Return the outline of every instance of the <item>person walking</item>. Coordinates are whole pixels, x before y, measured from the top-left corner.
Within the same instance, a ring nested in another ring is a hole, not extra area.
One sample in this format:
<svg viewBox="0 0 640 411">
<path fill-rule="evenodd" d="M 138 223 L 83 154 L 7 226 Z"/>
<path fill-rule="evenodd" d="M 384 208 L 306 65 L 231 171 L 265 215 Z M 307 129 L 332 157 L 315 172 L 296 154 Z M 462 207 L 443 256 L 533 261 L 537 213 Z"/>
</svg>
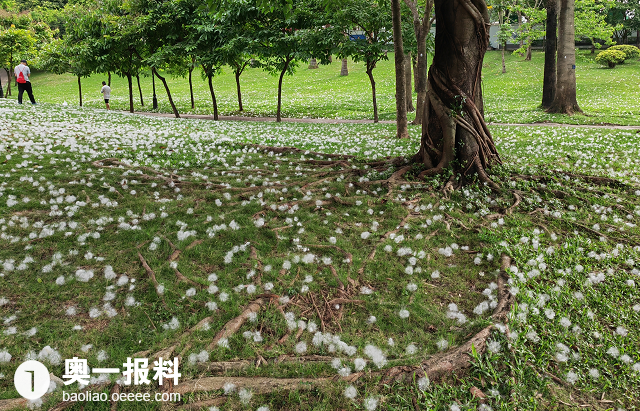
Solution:
<svg viewBox="0 0 640 411">
<path fill-rule="evenodd" d="M 109 103 L 111 90 L 110 88 L 104 80 L 102 83 L 102 87 L 101 92 L 103 95 L 104 101 L 106 105 L 107 110 L 110 110 L 110 105 Z"/>
<path fill-rule="evenodd" d="M 26 90 L 30 100 L 33 105 L 37 104 L 33 95 L 31 82 L 30 81 L 30 70 L 28 66 L 26 60 L 21 60 L 20 64 L 14 68 L 14 72 L 18 86 L 19 93 L 18 94 L 18 103 L 22 105 L 22 100 L 23 94 Z"/>
</svg>

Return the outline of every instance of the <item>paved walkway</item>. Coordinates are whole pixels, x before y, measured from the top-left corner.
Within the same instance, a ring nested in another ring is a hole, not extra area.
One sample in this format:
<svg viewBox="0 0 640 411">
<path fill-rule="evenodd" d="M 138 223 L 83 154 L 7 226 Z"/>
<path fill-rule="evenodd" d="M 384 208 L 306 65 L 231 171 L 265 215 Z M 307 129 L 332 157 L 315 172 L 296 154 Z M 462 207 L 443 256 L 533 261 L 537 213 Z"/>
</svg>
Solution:
<svg viewBox="0 0 640 411">
<path fill-rule="evenodd" d="M 553 123 L 532 123 L 528 124 L 512 123 L 488 123 L 487 125 L 496 126 L 533 127 L 571 127 L 576 128 L 599 129 L 636 130 L 640 130 L 640 126 L 606 125 L 584 125 Z M 373 121 L 369 119 L 360 120 L 348 119 L 307 118 L 282 118 L 282 122 L 301 123 L 336 124 L 373 124 Z M 219 121 L 242 121 L 265 122 L 275 122 L 275 117 L 258 117 L 236 116 L 219 116 Z M 181 118 L 205 120 L 213 120 L 213 115 L 180 114 Z M 174 114 L 166 113 L 137 112 L 133 114 L 160 117 L 174 118 Z M 394 120 L 382 120 L 378 123 L 385 124 L 395 124 Z"/>
</svg>

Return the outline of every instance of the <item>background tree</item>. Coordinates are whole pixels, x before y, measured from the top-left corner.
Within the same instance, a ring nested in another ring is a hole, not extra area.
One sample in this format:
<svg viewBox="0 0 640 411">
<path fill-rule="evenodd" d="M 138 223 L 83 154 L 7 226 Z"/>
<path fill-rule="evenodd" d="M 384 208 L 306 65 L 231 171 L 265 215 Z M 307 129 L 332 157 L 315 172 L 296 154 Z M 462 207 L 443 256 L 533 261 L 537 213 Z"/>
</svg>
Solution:
<svg viewBox="0 0 640 411">
<path fill-rule="evenodd" d="M 612 38 L 615 32 L 623 28 L 622 23 L 612 27 L 607 21 L 610 8 L 615 5 L 615 1 L 579 0 L 575 1 L 575 35 L 579 38 L 587 39 L 592 43 L 591 53 L 594 54 L 596 49 L 599 49 L 603 46 L 596 40 L 602 40 L 608 46 L 613 44 Z"/>
<path fill-rule="evenodd" d="M 14 67 L 20 60 L 33 58 L 36 52 L 36 44 L 37 40 L 33 31 L 25 29 L 19 29 L 12 26 L 5 30 L 0 31 L 0 62 L 7 72 L 8 78 L 8 83 L 5 98 L 10 95 L 11 89 L 11 81 L 14 73 L 13 72 Z"/>
<path fill-rule="evenodd" d="M 396 116 L 397 138 L 408 138 L 407 110 L 406 99 L 407 92 L 405 86 L 405 60 L 402 35 L 402 22 L 401 15 L 400 0 L 391 0 L 392 23 L 393 29 L 396 88 Z"/>
<path fill-rule="evenodd" d="M 481 78 L 483 59 L 489 43 L 489 17 L 486 3 L 482 0 L 435 0 L 436 25 L 435 54 L 429 73 L 425 121 L 422 127 L 422 135 L 420 149 L 413 160 L 423 164 L 427 169 L 420 173 L 420 177 L 439 174 L 449 167 L 453 167 L 454 175 L 460 176 L 460 183 L 465 183 L 474 172 L 478 174 L 480 181 L 496 187 L 484 171 L 492 164 L 499 163 L 500 159 L 490 133 L 484 120 Z"/>
<path fill-rule="evenodd" d="M 416 41 L 416 65 L 414 70 L 415 74 L 415 90 L 417 94 L 416 105 L 416 117 L 413 124 L 423 124 L 424 105 L 426 101 L 427 85 L 427 56 L 428 54 L 427 41 L 431 35 L 431 28 L 435 15 L 433 11 L 434 0 L 426 0 L 423 7 L 417 0 L 404 0 L 411 13 Z"/>
<path fill-rule="evenodd" d="M 546 10 L 542 7 L 542 0 L 534 0 L 531 2 L 524 2 L 515 6 L 519 19 L 521 19 L 517 33 L 516 40 L 521 43 L 521 47 L 513 52 L 525 56 L 525 61 L 530 61 L 532 57 L 532 45 L 534 41 L 544 37 L 545 33 L 544 29 L 544 25 L 546 18 Z"/>
<path fill-rule="evenodd" d="M 387 46 L 392 40 L 391 20 L 390 9 L 365 0 L 349 0 L 342 3 L 341 7 L 334 12 L 333 19 L 336 28 L 345 35 L 337 42 L 336 51 L 340 59 L 350 57 L 355 63 L 364 62 L 369 80 L 371 85 L 374 116 L 374 122 L 379 122 L 375 82 L 373 72 L 378 61 L 387 59 Z M 357 28 L 364 32 L 364 39 L 348 37 L 350 31 Z"/>
<path fill-rule="evenodd" d="M 557 37 L 558 15 L 558 0 L 547 0 L 546 11 L 546 25 L 545 48 L 545 58 L 544 71 L 543 86 L 542 109 L 548 109 L 552 105 L 555 96 L 557 76 Z"/>
<path fill-rule="evenodd" d="M 575 5 L 574 0 L 560 0 L 559 15 L 559 20 L 557 62 L 557 74 L 556 89 L 553 102 L 547 111 L 551 113 L 561 113 L 571 115 L 577 112 L 582 112 L 577 102 L 576 77 L 575 71 L 576 67 L 575 53 L 574 10 Z"/>
</svg>

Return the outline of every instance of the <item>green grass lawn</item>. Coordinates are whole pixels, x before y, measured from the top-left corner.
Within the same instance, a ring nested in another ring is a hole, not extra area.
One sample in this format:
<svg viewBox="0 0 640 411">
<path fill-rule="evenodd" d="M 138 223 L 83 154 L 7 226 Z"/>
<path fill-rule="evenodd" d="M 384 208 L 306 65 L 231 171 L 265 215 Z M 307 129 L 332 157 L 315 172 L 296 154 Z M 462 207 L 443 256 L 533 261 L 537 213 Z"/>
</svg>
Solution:
<svg viewBox="0 0 640 411">
<path fill-rule="evenodd" d="M 617 130 L 492 126 L 492 131 L 505 164 L 492 170 L 492 178 L 504 188 L 498 194 L 476 184 L 443 196 L 444 177 L 416 182 L 416 168 L 399 187 L 383 183 L 397 168 L 372 162 L 390 156 L 409 156 L 417 151 L 419 128 L 411 128 L 412 139 L 396 140 L 394 124 L 327 124 L 224 122 L 148 117 L 47 103 L 33 107 L 0 100 L 0 332 L 0 399 L 18 398 L 12 376 L 20 362 L 38 358 L 57 376 L 64 374 L 64 359 L 86 358 L 91 367 L 118 367 L 130 357 L 174 356 L 180 356 L 181 385 L 211 377 L 335 378 L 330 383 L 308 390 L 240 393 L 241 386 L 186 393 L 180 403 L 120 403 L 118 409 L 157 410 L 192 405 L 196 409 L 223 410 L 256 409 L 337 410 L 378 409 L 499 410 L 638 409 L 640 405 L 640 271 L 640 186 L 640 134 Z M 508 288 L 516 297 L 507 325 L 495 324 L 486 353 L 473 359 L 471 370 L 439 381 L 419 380 L 382 384 L 379 374 L 393 366 L 414 366 L 436 354 L 449 352 L 487 325 L 496 297 L 500 256 L 511 256 Z M 211 343 L 224 325 L 257 299 L 263 299 L 261 309 L 227 338 Z M 116 376 L 98 376 L 87 389 L 108 393 L 115 388 Z M 62 401 L 62 391 L 77 392 L 77 383 L 45 396 L 44 410 Z M 67 404 L 70 410 L 109 410 L 108 401 Z M 149 386 L 120 386 L 124 393 L 159 391 L 154 382 Z M 221 370 L 221 362 L 251 361 L 249 368 Z M 322 360 L 297 364 L 276 361 L 313 355 Z M 484 405 L 472 392 L 473 386 L 487 395 Z M 365 373 L 354 383 L 343 379 L 360 371 Z M 299 152 L 255 146 L 298 147 Z M 329 155 L 353 155 L 346 163 Z M 577 177 L 573 172 L 602 178 Z"/>
<path fill-rule="evenodd" d="M 485 58 L 483 77 L 486 117 L 488 121 L 503 123 L 555 122 L 577 124 L 640 124 L 640 62 L 630 61 L 611 70 L 600 66 L 588 52 L 581 51 L 578 56 L 577 71 L 578 102 L 586 115 L 568 116 L 547 114 L 538 108 L 541 100 L 544 56 L 542 52 L 534 52 L 532 62 L 510 54 L 507 58 L 507 74 L 501 74 L 500 51 L 489 51 Z M 302 63 L 293 77 L 286 76 L 283 87 L 283 117 L 366 119 L 373 118 L 370 85 L 362 64 L 349 63 L 349 76 L 340 77 L 340 61 L 311 71 Z M 260 69 L 248 68 L 241 78 L 244 108 L 242 115 L 275 117 L 277 97 L 277 77 L 270 76 Z M 74 76 L 37 73 L 33 75 L 34 93 L 41 102 L 78 104 L 77 80 Z M 170 91 L 181 113 L 211 114 L 213 110 L 207 82 L 196 72 L 193 77 L 196 108 L 191 110 L 187 78 L 169 78 Z M 393 120 L 395 116 L 393 59 L 390 52 L 390 60 L 380 62 L 374 72 L 381 120 Z M 213 82 L 221 114 L 238 115 L 235 79 L 230 69 L 226 68 Z M 104 107 L 100 90 L 102 81 L 106 81 L 106 75 L 96 75 L 83 80 L 83 102 L 88 107 Z M 126 79 L 114 76 L 112 80 L 112 107 L 117 110 L 128 110 L 128 91 Z M 140 78 L 145 106 L 141 106 L 134 78 L 134 93 L 137 111 L 149 111 L 151 107 L 152 88 L 151 77 Z M 157 80 L 156 85 L 160 112 L 171 112 L 163 85 Z"/>
</svg>

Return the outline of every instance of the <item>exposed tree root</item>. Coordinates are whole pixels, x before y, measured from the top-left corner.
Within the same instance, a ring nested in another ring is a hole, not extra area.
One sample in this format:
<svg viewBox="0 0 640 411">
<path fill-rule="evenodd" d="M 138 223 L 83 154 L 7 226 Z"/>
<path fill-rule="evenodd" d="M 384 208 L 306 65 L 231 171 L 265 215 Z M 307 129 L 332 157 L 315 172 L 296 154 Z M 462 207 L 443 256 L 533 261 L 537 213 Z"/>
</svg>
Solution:
<svg viewBox="0 0 640 411">
<path fill-rule="evenodd" d="M 202 289 L 207 287 L 194 281 L 190 279 L 185 276 L 176 268 L 174 268 L 174 270 L 175 274 L 179 281 L 185 282 L 195 286 Z"/>
<path fill-rule="evenodd" d="M 230 383 L 234 384 L 238 387 L 246 388 L 252 390 L 254 394 L 262 394 L 282 390 L 306 390 L 330 383 L 334 379 L 330 378 L 294 378 L 286 379 L 262 377 L 207 377 L 201 379 L 183 382 L 176 386 L 174 392 L 182 394 L 189 393 L 222 390 L 225 384 Z"/>
<path fill-rule="evenodd" d="M 268 300 L 269 296 L 261 296 L 253 301 L 245 308 L 241 314 L 228 322 L 222 328 L 215 336 L 207 348 L 208 350 L 212 350 L 216 348 L 218 343 L 221 339 L 229 337 L 239 330 L 248 319 L 251 314 L 259 312 L 262 307 Z"/>
<path fill-rule="evenodd" d="M 508 215 L 512 214 L 513 210 L 520 204 L 522 199 L 520 195 L 518 193 L 514 192 L 515 201 L 514 204 L 505 211 L 505 214 Z"/>
<path fill-rule="evenodd" d="M 326 153 L 314 152 L 306 150 L 299 149 L 294 147 L 276 147 L 253 144 L 250 144 L 249 147 L 253 147 L 262 150 L 270 152 L 279 153 L 301 153 L 307 155 L 311 155 L 331 158 L 350 159 L 356 158 L 352 155 L 330 154 Z"/>
<path fill-rule="evenodd" d="M 151 280 L 158 296 L 161 300 L 166 309 L 167 308 L 165 300 L 163 295 L 158 290 L 160 285 L 157 280 L 155 273 L 150 267 L 138 249 L 137 253 L 140 261 L 148 276 Z"/>
<path fill-rule="evenodd" d="M 486 350 L 486 341 L 489 336 L 493 326 L 488 326 L 482 330 L 464 344 L 455 349 L 441 355 L 434 356 L 422 363 L 420 367 L 407 367 L 403 366 L 391 368 L 384 372 L 383 383 L 388 383 L 392 381 L 398 381 L 410 378 L 414 375 L 419 378 L 426 376 L 432 381 L 438 381 L 444 379 L 448 376 L 464 370 L 470 367 L 471 353 L 473 349 L 481 356 Z M 506 270 L 511 264 L 511 258 L 503 254 L 501 264 L 501 271 L 498 281 L 498 304 L 495 309 L 492 318 L 496 321 L 506 321 L 508 313 L 514 300 L 514 296 L 510 294 L 507 288 L 507 277 Z"/>
<path fill-rule="evenodd" d="M 220 406 L 224 404 L 229 397 L 223 396 L 222 397 L 218 397 L 211 399 L 183 405 L 178 408 L 179 410 L 192 411 L 199 411 L 203 409 L 209 409 L 209 407 Z"/>
</svg>

